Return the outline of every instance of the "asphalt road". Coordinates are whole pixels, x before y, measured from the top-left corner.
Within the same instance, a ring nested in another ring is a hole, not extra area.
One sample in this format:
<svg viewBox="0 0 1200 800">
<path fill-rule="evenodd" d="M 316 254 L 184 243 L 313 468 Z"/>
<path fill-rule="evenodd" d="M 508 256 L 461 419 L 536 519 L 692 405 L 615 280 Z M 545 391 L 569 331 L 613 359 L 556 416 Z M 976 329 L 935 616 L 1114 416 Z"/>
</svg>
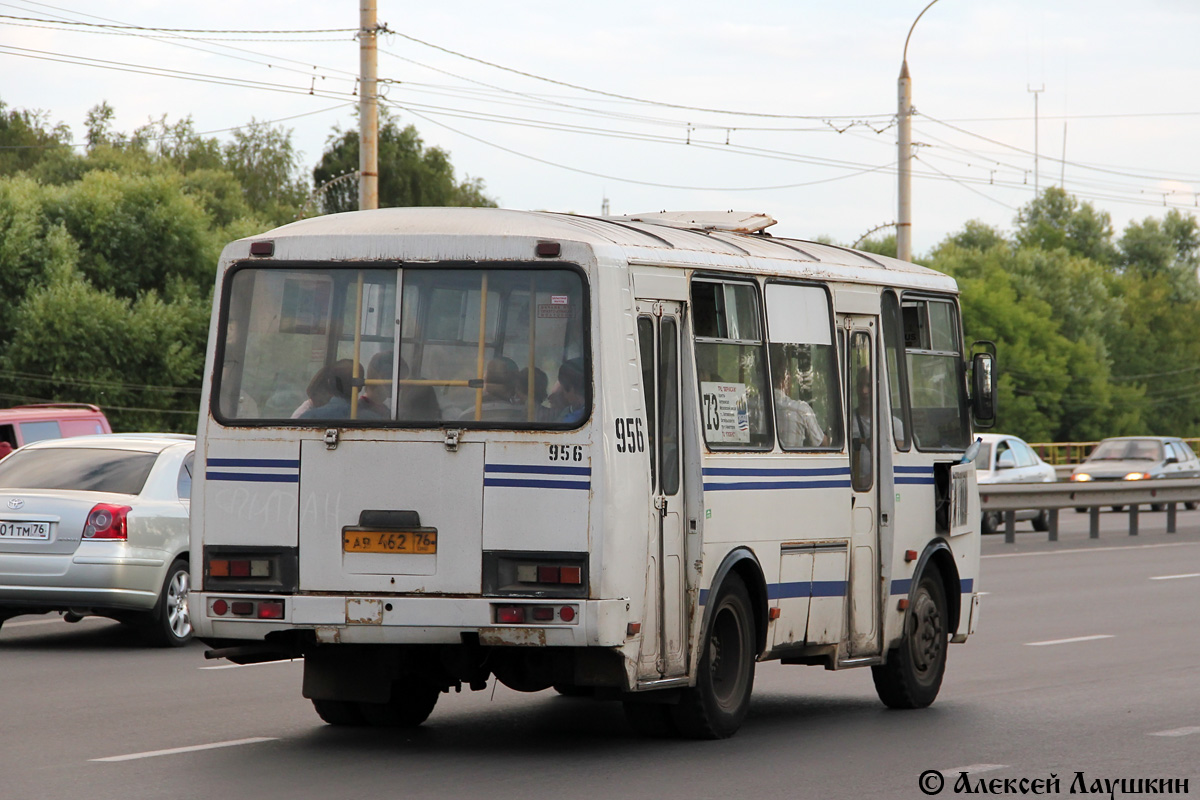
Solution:
<svg viewBox="0 0 1200 800">
<path fill-rule="evenodd" d="M 1090 794 L 1096 779 L 1188 779 L 1191 795 L 1200 794 L 1200 512 L 1180 513 L 1179 534 L 1165 535 L 1162 514 L 1142 514 L 1140 536 L 1126 536 L 1123 515 L 1108 512 L 1098 541 L 1087 538 L 1086 515 L 1064 514 L 1057 544 L 1019 523 L 1016 545 L 987 536 L 981 589 L 986 592 L 978 632 L 967 644 L 951 646 L 947 677 L 935 706 L 922 711 L 890 712 L 877 701 L 868 671 L 759 665 L 751 713 L 739 735 L 722 743 L 633 739 L 618 705 L 493 688 L 444 697 L 423 729 L 406 733 L 336 729 L 323 725 L 300 694 L 301 664 L 286 663 L 241 667 L 204 661 L 200 644 L 177 650 L 146 649 L 116 623 L 89 619 L 73 625 L 48 617 L 14 618 L 0 629 L 0 800 L 136 800 L 140 798 L 637 798 L 924 798 L 917 781 L 927 769 L 946 772 L 941 798 L 953 796 L 959 770 L 969 769 L 972 789 L 981 781 L 1011 781 L 1059 778 L 1057 794 L 1068 795 L 1079 771 Z"/>
</svg>

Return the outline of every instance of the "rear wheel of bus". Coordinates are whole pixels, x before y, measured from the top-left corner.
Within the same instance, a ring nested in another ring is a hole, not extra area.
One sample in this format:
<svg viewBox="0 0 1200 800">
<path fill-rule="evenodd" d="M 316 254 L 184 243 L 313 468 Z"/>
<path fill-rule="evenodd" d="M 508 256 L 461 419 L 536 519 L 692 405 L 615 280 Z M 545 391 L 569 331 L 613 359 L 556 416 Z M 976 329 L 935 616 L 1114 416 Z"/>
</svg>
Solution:
<svg viewBox="0 0 1200 800">
<path fill-rule="evenodd" d="M 340 726 L 360 726 L 367 725 L 376 727 L 413 728 L 422 724 L 430 715 L 438 700 L 441 690 L 434 684 L 418 680 L 404 680 L 393 682 L 391 697 L 387 703 L 360 702 L 320 699 L 312 699 L 315 711 L 328 724 Z"/>
<path fill-rule="evenodd" d="M 900 645 L 889 651 L 885 665 L 872 667 L 872 673 L 878 696 L 889 708 L 903 709 L 922 708 L 930 705 L 938 694 L 945 670 L 948 640 L 946 599 L 940 573 L 935 565 L 929 563 L 924 570 L 916 590 L 913 595 Z"/>
<path fill-rule="evenodd" d="M 730 574 L 726 579 L 716 602 L 700 651 L 696 686 L 685 690 L 678 705 L 670 707 L 672 718 L 680 734 L 688 738 L 715 739 L 731 737 L 739 728 L 747 713 L 753 684 L 757 640 L 752 605 L 743 580 L 737 574 Z"/>
</svg>

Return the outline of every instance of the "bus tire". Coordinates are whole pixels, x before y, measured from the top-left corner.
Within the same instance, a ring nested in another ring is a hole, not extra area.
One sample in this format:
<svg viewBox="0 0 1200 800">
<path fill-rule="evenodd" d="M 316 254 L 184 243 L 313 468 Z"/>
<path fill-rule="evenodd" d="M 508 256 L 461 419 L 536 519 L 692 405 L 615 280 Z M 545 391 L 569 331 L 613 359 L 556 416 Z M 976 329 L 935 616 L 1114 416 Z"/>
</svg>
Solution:
<svg viewBox="0 0 1200 800">
<path fill-rule="evenodd" d="M 725 580 L 712 612 L 702 643 L 698 664 L 696 685 L 683 691 L 680 702 L 671 707 L 671 715 L 680 734 L 686 738 L 707 739 L 729 738 L 738 730 L 747 713 L 753 685 L 756 656 L 756 631 L 752 605 L 744 581 L 732 572 Z"/>
<path fill-rule="evenodd" d="M 904 622 L 905 628 L 900 644 L 888 652 L 886 664 L 872 667 L 872 673 L 877 693 L 881 701 L 890 708 L 901 709 L 923 708 L 929 706 L 937 696 L 944 675 L 949 635 L 947 628 L 947 604 L 940 573 L 936 565 L 928 564 L 922 574 Z"/>
<path fill-rule="evenodd" d="M 357 704 L 347 701 L 320 699 L 312 699 L 312 703 L 316 712 L 321 719 L 328 724 L 338 726 L 365 726 L 366 721 Z"/>
<path fill-rule="evenodd" d="M 429 717 L 441 694 L 440 688 L 431 683 L 417 679 L 405 679 L 393 682 L 391 699 L 385 703 L 374 703 L 362 702 L 357 704 L 360 712 L 368 724 L 377 727 L 404 728 L 414 728 L 419 726 Z"/>
</svg>

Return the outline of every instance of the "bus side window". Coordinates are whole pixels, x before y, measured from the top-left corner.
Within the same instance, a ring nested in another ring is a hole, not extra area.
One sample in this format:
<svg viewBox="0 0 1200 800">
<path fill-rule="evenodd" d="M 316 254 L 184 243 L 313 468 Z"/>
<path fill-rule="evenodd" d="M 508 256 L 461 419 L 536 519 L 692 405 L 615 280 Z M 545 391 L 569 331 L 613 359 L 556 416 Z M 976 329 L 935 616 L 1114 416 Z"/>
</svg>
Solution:
<svg viewBox="0 0 1200 800">
<path fill-rule="evenodd" d="M 841 448 L 844 434 L 842 421 L 829 294 L 823 288 L 809 285 L 788 284 L 771 281 L 765 288 L 770 361 L 776 429 L 781 448 L 787 450 Z"/>
<path fill-rule="evenodd" d="M 960 341 L 957 312 L 952 299 L 917 298 L 906 295 L 901 303 L 912 419 L 912 436 L 919 450 L 963 451 L 969 443 L 964 363 Z"/>
<path fill-rule="evenodd" d="M 648 431 L 648 441 L 650 445 L 646 448 L 650 462 L 652 492 L 657 490 L 657 447 L 653 444 L 657 442 L 656 433 L 656 399 L 657 395 L 654 350 L 654 328 L 652 318 L 645 316 L 640 316 L 637 323 L 642 375 L 643 402 L 646 412 Z"/>
<path fill-rule="evenodd" d="M 774 437 L 770 408 L 764 340 L 762 332 L 756 284 L 704 278 L 692 281 L 693 324 L 703 430 L 706 443 L 711 450 L 772 450 Z"/>
</svg>

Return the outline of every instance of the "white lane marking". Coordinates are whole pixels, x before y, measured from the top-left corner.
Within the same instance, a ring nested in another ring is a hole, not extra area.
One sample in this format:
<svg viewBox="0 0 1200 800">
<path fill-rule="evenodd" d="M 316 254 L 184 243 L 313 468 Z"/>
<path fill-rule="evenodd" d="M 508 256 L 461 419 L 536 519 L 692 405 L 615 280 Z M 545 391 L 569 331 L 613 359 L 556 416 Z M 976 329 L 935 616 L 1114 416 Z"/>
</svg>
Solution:
<svg viewBox="0 0 1200 800">
<path fill-rule="evenodd" d="M 1175 737 L 1191 735 L 1200 733 L 1200 727 L 1194 726 L 1150 733 L 1146 735 L 1165 737 Z"/>
<path fill-rule="evenodd" d="M 1186 574 L 1181 574 L 1158 576 L 1151 577 L 1150 580 L 1169 580 L 1176 579 L 1200 577 L 1200 573 L 1188 573 Z"/>
<path fill-rule="evenodd" d="M 990 764 L 975 764 L 969 766 L 938 770 L 943 776 L 952 775 L 957 775 L 964 772 L 969 773 L 978 773 L 1007 768 L 1008 765 Z"/>
<path fill-rule="evenodd" d="M 277 740 L 277 737 L 255 737 L 250 738 L 198 745 L 115 756 L 102 758 L 88 759 L 94 762 L 118 762 L 185 753 L 258 743 Z"/>
<path fill-rule="evenodd" d="M 19 627 L 40 625 L 53 624 L 78 624 L 76 623 L 65 623 L 61 616 L 58 616 L 53 619 L 44 619 L 16 622 L 6 622 L 3 626 L 5 629 Z M 107 618 L 95 616 L 85 616 L 78 622 L 99 620 L 108 621 L 112 621 Z"/>
<path fill-rule="evenodd" d="M 1165 548 L 1172 547 L 1200 546 L 1200 542 L 1173 542 L 1171 543 L 1120 546 L 1076 548 L 1019 553 L 1005 553 L 985 555 L 981 555 L 981 559 L 993 559 L 1027 557 L 1087 552 L 1100 552 L 1120 550 Z"/>
<path fill-rule="evenodd" d="M 270 665 L 298 663 L 303 663 L 304 659 L 301 658 L 297 659 L 259 662 L 248 664 L 229 664 L 213 666 L 199 667 L 200 670 L 219 670 Z"/>
<path fill-rule="evenodd" d="M 1101 634 L 1062 639 L 1042 641 L 1038 642 L 1024 643 L 1028 646 L 1044 646 L 1080 642 L 1111 638 L 1115 638 L 1115 635 Z"/>
</svg>

